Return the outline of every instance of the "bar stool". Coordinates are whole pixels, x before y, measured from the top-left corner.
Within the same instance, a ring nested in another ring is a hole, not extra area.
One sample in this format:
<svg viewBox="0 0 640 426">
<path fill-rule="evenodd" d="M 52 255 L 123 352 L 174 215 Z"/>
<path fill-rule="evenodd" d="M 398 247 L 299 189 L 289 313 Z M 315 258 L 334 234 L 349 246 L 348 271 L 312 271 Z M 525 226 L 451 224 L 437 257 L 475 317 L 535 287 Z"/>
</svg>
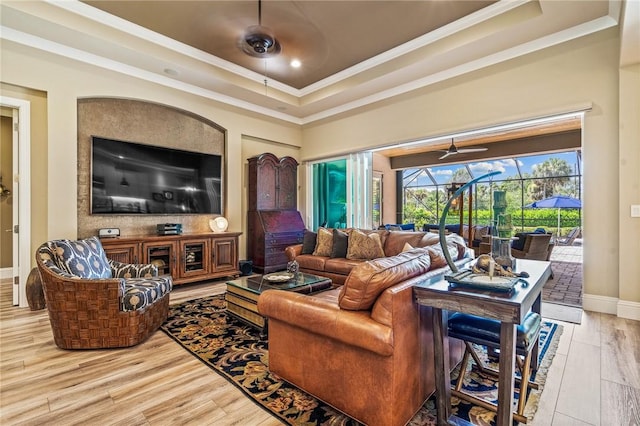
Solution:
<svg viewBox="0 0 640 426">
<path fill-rule="evenodd" d="M 449 316 L 448 325 L 449 335 L 465 342 L 465 351 L 460 368 L 460 372 L 455 386 L 452 390 L 452 394 L 461 399 L 493 411 L 497 412 L 497 405 L 490 401 L 480 399 L 464 391 L 462 387 L 467 364 L 470 356 L 473 358 L 480 374 L 498 379 L 499 371 L 488 367 L 481 361 L 472 344 L 482 345 L 495 350 L 500 348 L 500 321 L 461 313 L 455 313 Z M 530 311 L 526 316 L 522 324 L 517 326 L 516 339 L 516 363 L 521 373 L 521 378 L 515 377 L 516 383 L 519 383 L 519 397 L 517 409 L 514 413 L 514 420 L 524 423 L 528 420 L 523 414 L 529 388 L 538 389 L 538 385 L 529 380 L 531 372 L 531 350 L 537 341 L 541 327 L 541 315 Z"/>
</svg>

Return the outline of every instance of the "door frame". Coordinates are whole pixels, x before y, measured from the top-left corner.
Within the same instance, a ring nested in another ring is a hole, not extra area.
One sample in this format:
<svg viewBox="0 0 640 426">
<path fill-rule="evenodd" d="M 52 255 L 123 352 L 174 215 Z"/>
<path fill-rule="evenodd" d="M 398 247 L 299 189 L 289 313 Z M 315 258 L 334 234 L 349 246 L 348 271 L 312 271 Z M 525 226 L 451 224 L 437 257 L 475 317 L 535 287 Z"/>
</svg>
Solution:
<svg viewBox="0 0 640 426">
<path fill-rule="evenodd" d="M 13 195 L 18 198 L 18 218 L 14 217 L 14 225 L 19 225 L 17 244 L 16 248 L 16 241 L 14 237 L 14 252 L 18 252 L 18 266 L 13 265 L 13 304 L 22 307 L 28 307 L 26 295 L 26 281 L 31 269 L 32 260 L 31 249 L 31 194 L 30 149 L 31 145 L 30 132 L 30 101 L 0 95 L 0 105 L 18 110 L 18 140 L 14 137 L 13 145 L 15 158 L 16 149 L 18 153 L 18 168 L 13 170 Z"/>
</svg>

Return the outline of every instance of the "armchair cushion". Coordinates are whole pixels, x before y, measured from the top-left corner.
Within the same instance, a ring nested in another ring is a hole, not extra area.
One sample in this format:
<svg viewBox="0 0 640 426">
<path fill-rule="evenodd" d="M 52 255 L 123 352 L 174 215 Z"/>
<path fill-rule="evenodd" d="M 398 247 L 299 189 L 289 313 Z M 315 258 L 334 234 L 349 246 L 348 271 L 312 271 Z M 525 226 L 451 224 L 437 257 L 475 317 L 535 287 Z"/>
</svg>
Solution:
<svg viewBox="0 0 640 426">
<path fill-rule="evenodd" d="M 112 274 L 106 255 L 97 237 L 91 237 L 84 240 L 54 240 L 49 243 L 53 253 L 55 256 L 53 260 L 60 269 L 70 274 L 81 278 L 88 279 L 111 278 Z"/>
<path fill-rule="evenodd" d="M 170 276 L 166 275 L 164 276 L 141 278 L 129 278 L 125 280 L 125 287 L 122 304 L 122 311 L 130 311 L 139 310 L 151 305 L 156 301 L 163 297 L 172 290 L 172 280 Z"/>
<path fill-rule="evenodd" d="M 158 271 L 157 266 L 153 264 L 131 264 L 123 263 L 108 259 L 108 262 L 112 272 L 112 276 L 115 278 L 148 278 L 158 276 Z"/>
</svg>

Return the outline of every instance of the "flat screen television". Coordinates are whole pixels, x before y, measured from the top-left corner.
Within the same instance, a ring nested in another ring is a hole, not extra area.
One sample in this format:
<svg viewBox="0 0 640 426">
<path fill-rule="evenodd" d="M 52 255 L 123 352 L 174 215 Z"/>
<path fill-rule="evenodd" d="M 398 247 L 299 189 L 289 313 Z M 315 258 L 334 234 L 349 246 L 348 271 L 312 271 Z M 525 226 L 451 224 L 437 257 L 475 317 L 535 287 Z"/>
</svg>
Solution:
<svg viewBox="0 0 640 426">
<path fill-rule="evenodd" d="M 92 136 L 91 189 L 91 214 L 222 214 L 221 180 L 222 176 L 221 156 L 109 139 Z"/>
</svg>

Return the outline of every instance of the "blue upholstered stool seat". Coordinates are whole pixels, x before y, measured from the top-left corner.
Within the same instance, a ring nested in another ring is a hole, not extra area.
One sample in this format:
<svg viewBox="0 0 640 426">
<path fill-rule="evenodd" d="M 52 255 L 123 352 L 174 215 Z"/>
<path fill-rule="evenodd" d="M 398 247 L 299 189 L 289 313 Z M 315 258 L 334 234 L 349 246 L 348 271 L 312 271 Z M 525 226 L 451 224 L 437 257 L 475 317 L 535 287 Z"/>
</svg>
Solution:
<svg viewBox="0 0 640 426">
<path fill-rule="evenodd" d="M 467 341 L 472 341 L 483 344 L 492 344 L 498 348 L 500 344 L 500 322 L 496 320 L 460 313 L 454 313 L 449 318 L 449 335 Z M 526 316 L 522 324 L 517 326 L 516 347 L 517 351 L 524 351 L 528 350 L 539 334 L 541 326 L 541 315 L 530 311 Z"/>
<path fill-rule="evenodd" d="M 499 373 L 485 364 L 476 352 L 473 344 L 483 345 L 495 349 L 500 349 L 500 333 L 501 325 L 500 321 L 462 313 L 454 313 L 449 316 L 448 325 L 449 336 L 463 340 L 465 344 L 465 352 L 461 364 L 460 373 L 455 385 L 451 392 L 455 396 L 472 403 L 497 411 L 497 407 L 494 402 L 478 398 L 463 389 L 463 384 L 469 358 L 472 357 L 480 373 L 491 375 L 497 378 Z M 521 324 L 517 326 L 516 337 L 516 363 L 520 370 L 522 379 L 518 377 L 513 378 L 520 384 L 517 408 L 514 413 L 514 420 L 525 424 L 528 418 L 524 416 L 524 410 L 529 388 L 538 388 L 536 383 L 530 382 L 532 349 L 538 338 L 541 328 L 541 315 L 530 311 L 525 317 Z"/>
</svg>

